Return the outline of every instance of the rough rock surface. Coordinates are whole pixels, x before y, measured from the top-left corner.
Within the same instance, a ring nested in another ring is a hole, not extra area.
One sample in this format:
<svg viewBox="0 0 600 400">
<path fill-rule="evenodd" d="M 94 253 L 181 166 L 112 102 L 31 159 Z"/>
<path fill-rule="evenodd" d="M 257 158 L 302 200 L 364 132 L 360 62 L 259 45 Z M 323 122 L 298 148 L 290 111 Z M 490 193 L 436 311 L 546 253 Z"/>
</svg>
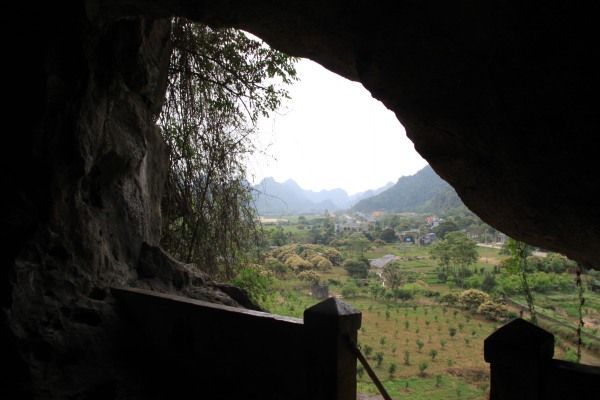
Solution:
<svg viewBox="0 0 600 400">
<path fill-rule="evenodd" d="M 10 139 L 16 142 L 2 148 L 2 232 L 2 240 L 8 250 L 2 254 L 0 339 L 2 343 L 1 365 L 8 383 L 0 385 L 0 398 L 135 398 L 142 386 L 120 358 L 121 351 L 117 347 L 120 325 L 109 288 L 113 286 L 137 286 L 235 306 L 255 307 L 241 291 L 221 286 L 171 258 L 158 247 L 160 236 L 160 202 L 167 171 L 166 149 L 155 122 L 163 100 L 170 49 L 170 23 L 168 19 L 138 18 L 107 20 L 93 18 L 81 3 L 78 7 L 71 5 L 51 5 L 23 22 L 32 31 L 17 32 L 23 46 L 14 53 L 17 59 L 22 56 L 23 68 L 12 78 L 19 82 L 24 104 L 30 105 L 12 116 L 22 122 L 21 131 Z"/>
<path fill-rule="evenodd" d="M 359 81 L 398 116 L 418 150 L 442 177 L 452 184 L 466 204 L 488 222 L 510 235 L 565 254 L 585 264 L 598 266 L 600 256 L 600 209 L 595 137 L 598 129 L 597 74 L 596 14 L 585 5 L 553 0 L 544 2 L 410 1 L 377 3 L 362 1 L 286 1 L 284 5 L 268 0 L 192 1 L 106 0 L 35 5 L 19 2 L 20 11 L 7 13 L 15 23 L 7 35 L 8 84 L 13 86 L 8 117 L 19 125 L 12 131 L 7 130 L 0 156 L 2 241 L 6 250 L 0 254 L 0 337 L 4 377 L 11 385 L 0 385 L 0 392 L 21 385 L 29 390 L 11 398 L 140 398 L 143 390 L 114 347 L 119 327 L 108 287 L 134 285 L 233 304 L 246 301 L 234 289 L 215 286 L 169 258 L 157 248 L 160 232 L 160 197 L 165 175 L 165 149 L 154 123 L 161 105 L 170 50 L 168 17 L 177 13 L 218 26 L 238 26 L 256 34 L 290 54 L 309 57 L 345 77 Z M 178 264 L 169 275 L 163 269 L 174 263 Z"/>
<path fill-rule="evenodd" d="M 165 293 L 176 293 L 187 297 L 237 307 L 241 307 L 261 311 L 261 307 L 250 299 L 246 293 L 235 286 L 227 284 L 214 282 L 210 277 L 200 271 L 191 264 L 185 264 L 176 260 L 161 248 L 144 243 L 141 249 L 137 269 L 137 279 L 128 282 L 128 286 L 142 288 Z"/>
</svg>

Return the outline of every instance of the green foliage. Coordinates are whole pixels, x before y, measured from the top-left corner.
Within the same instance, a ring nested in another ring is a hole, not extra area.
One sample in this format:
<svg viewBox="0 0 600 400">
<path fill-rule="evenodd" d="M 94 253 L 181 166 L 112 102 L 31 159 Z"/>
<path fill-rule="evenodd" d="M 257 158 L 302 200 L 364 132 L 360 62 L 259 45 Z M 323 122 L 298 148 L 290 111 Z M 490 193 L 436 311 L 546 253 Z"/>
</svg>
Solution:
<svg viewBox="0 0 600 400">
<path fill-rule="evenodd" d="M 312 263 L 314 268 L 323 271 L 329 270 L 331 269 L 333 265 L 331 261 L 325 257 L 317 254 L 317 255 L 313 256 L 309 261 Z"/>
<path fill-rule="evenodd" d="M 390 262 L 383 268 L 382 275 L 388 287 L 393 291 L 399 287 L 405 279 L 404 275 L 399 266 L 396 262 Z"/>
<path fill-rule="evenodd" d="M 432 361 L 434 361 L 438 353 L 437 350 L 433 349 L 432 348 L 429 352 L 429 354 L 431 358 Z"/>
<path fill-rule="evenodd" d="M 430 256 L 433 260 L 437 260 L 438 264 L 445 270 L 449 268 L 452 260 L 452 250 L 448 241 L 442 240 L 438 240 L 429 247 Z"/>
<path fill-rule="evenodd" d="M 278 260 L 283 263 L 291 270 L 298 272 L 314 269 L 324 271 L 331 269 L 333 265 L 337 265 L 341 262 L 342 256 L 336 249 L 326 246 L 311 244 L 288 244 L 272 250 L 268 253 L 268 257 Z"/>
<path fill-rule="evenodd" d="M 234 285 L 246 291 L 254 301 L 260 304 L 266 302 L 270 294 L 270 290 L 272 283 L 272 281 L 267 274 L 255 268 L 249 267 L 241 269 L 236 276 L 231 282 Z"/>
<path fill-rule="evenodd" d="M 480 304 L 477 310 L 478 313 L 484 316 L 489 320 L 498 321 L 504 320 L 507 316 L 507 310 L 505 306 L 501 304 L 496 303 L 490 300 L 484 302 Z"/>
<path fill-rule="evenodd" d="M 358 258 L 362 258 L 364 256 L 364 252 L 371 247 L 371 243 L 368 239 L 363 233 L 358 232 L 354 232 L 349 235 L 336 240 L 335 243 L 336 247 L 343 249 L 353 254 Z"/>
<path fill-rule="evenodd" d="M 398 241 L 398 237 L 397 237 L 393 228 L 386 228 L 384 229 L 383 229 L 379 236 L 379 239 L 382 240 L 387 243 L 393 243 Z"/>
<path fill-rule="evenodd" d="M 447 234 L 451 232 L 455 232 L 459 230 L 459 227 L 452 221 L 444 221 L 434 228 L 433 231 L 439 239 L 444 239 L 446 235 Z"/>
<path fill-rule="evenodd" d="M 395 373 L 397 368 L 395 362 L 394 364 L 393 362 L 389 364 L 388 371 L 390 378 L 391 376 L 392 378 Z"/>
<path fill-rule="evenodd" d="M 288 236 L 284 231 L 282 227 L 276 227 L 276 228 L 269 231 L 269 239 L 271 244 L 275 246 L 282 246 L 288 244 L 289 240 Z"/>
<path fill-rule="evenodd" d="M 459 299 L 459 295 L 455 293 L 452 292 L 445 295 L 440 298 L 440 303 L 450 305 L 454 305 L 458 303 Z M 445 308 L 444 311 L 445 313 Z"/>
<path fill-rule="evenodd" d="M 393 291 L 392 294 L 395 299 L 398 299 L 404 301 L 412 299 L 414 296 L 414 291 L 409 290 L 402 288 L 398 288 Z"/>
<path fill-rule="evenodd" d="M 496 286 L 497 285 L 495 275 L 490 273 L 486 272 L 480 286 L 481 289 L 486 292 L 492 292 Z"/>
<path fill-rule="evenodd" d="M 319 282 L 319 275 L 314 271 L 310 270 L 306 270 L 299 273 L 298 274 L 298 278 L 301 280 L 314 284 Z"/>
<path fill-rule="evenodd" d="M 465 307 L 471 310 L 476 310 L 482 303 L 491 301 L 490 295 L 482 291 L 475 289 L 469 289 L 462 292 L 459 296 L 459 302 Z"/>
<path fill-rule="evenodd" d="M 448 276 L 452 276 L 455 282 L 464 287 L 464 280 L 472 273 L 466 268 L 470 265 L 476 262 L 478 258 L 478 254 L 475 242 L 467 238 L 463 232 L 449 232 L 444 239 L 439 240 L 430 246 L 430 255 L 432 259 L 436 260 L 441 268 L 437 277 L 441 277 L 445 280 Z"/>
<path fill-rule="evenodd" d="M 354 259 L 351 259 L 344 261 L 343 266 L 351 277 L 357 279 L 366 279 L 368 275 L 368 270 L 369 266 L 368 261 L 364 258 L 358 258 Z"/>
<path fill-rule="evenodd" d="M 173 20 L 171 39 L 173 49 L 169 66 L 165 101 L 158 122 L 167 147 L 169 160 L 169 173 L 162 203 L 163 231 L 161 245 L 178 259 L 194 264 L 212 276 L 225 279 L 233 278 L 238 267 L 243 264 L 247 254 L 257 245 L 259 237 L 250 189 L 246 182 L 245 157 L 255 150 L 251 140 L 257 117 L 270 114 L 287 95 L 286 91 L 271 83 L 276 76 L 286 85 L 295 79 L 294 59 L 272 49 L 234 29 L 215 30 L 203 25 L 191 23 L 181 18 Z"/>
<path fill-rule="evenodd" d="M 450 257 L 452 262 L 456 265 L 465 267 L 477 261 L 478 255 L 475 242 L 467 238 L 465 234 L 461 232 L 449 232 L 443 240 L 448 243 L 450 250 Z"/>
<path fill-rule="evenodd" d="M 266 257 L 264 263 L 265 266 L 276 275 L 280 277 L 284 276 L 290 269 L 283 263 L 277 259 L 272 257 Z"/>
<path fill-rule="evenodd" d="M 546 293 L 553 291 L 563 291 L 572 290 L 574 287 L 573 279 L 567 274 L 563 274 L 540 272 L 527 273 L 528 285 L 533 292 Z M 509 295 L 519 294 L 523 292 L 522 277 L 517 274 L 503 273 L 497 279 L 497 290 L 501 293 Z"/>
<path fill-rule="evenodd" d="M 424 362 L 419 363 L 418 368 L 419 368 L 419 372 L 420 376 L 425 376 L 425 372 L 428 367 L 428 363 L 426 361 L 422 361 Z"/>
<path fill-rule="evenodd" d="M 415 175 L 403 177 L 398 180 L 396 184 L 387 190 L 375 196 L 362 200 L 354 206 L 355 211 L 368 212 L 379 210 L 383 210 L 394 212 L 416 211 L 421 208 L 425 207 L 428 202 L 438 194 L 447 190 L 450 186 L 438 176 L 430 166 L 426 166 Z"/>
<path fill-rule="evenodd" d="M 385 346 L 386 341 L 386 337 L 384 336 L 383 335 L 380 339 L 380 344 L 381 346 Z"/>
<path fill-rule="evenodd" d="M 294 271 L 299 272 L 309 270 L 313 268 L 313 264 L 309 261 L 304 259 L 296 254 L 292 254 L 285 258 L 285 264 L 290 267 Z"/>
<path fill-rule="evenodd" d="M 521 289 L 526 299 L 530 314 L 531 319 L 533 323 L 537 323 L 537 320 L 533 294 L 529 282 L 527 273 L 528 269 L 527 258 L 532 252 L 532 247 L 522 242 L 510 238 L 504 243 L 503 251 L 510 255 L 510 257 L 506 259 L 506 269 L 507 271 L 516 275 L 520 278 Z"/>
<path fill-rule="evenodd" d="M 344 298 L 353 298 L 357 296 L 358 294 L 358 288 L 356 284 L 353 280 L 348 280 L 343 286 L 341 290 L 341 293 Z"/>
<path fill-rule="evenodd" d="M 421 351 L 424 345 L 424 343 L 421 339 L 417 339 L 416 342 L 418 350 L 418 352 L 422 352 Z"/>
</svg>

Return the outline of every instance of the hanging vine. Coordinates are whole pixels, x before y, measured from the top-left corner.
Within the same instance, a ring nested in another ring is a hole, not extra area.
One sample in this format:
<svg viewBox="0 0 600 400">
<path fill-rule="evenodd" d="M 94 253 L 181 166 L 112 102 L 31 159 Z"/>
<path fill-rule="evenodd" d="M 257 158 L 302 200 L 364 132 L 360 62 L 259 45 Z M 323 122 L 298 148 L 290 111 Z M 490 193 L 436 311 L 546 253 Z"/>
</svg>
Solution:
<svg viewBox="0 0 600 400">
<path fill-rule="evenodd" d="M 173 50 L 170 62 L 165 103 L 158 119 L 158 123 L 168 148 L 170 165 L 166 191 L 162 202 L 163 228 L 162 246 L 181 261 L 191 263 L 218 279 L 231 280 L 260 237 L 251 190 L 246 178 L 245 160 L 255 149 L 252 138 L 258 118 L 274 111 L 287 96 L 287 91 L 281 87 L 296 80 L 295 59 L 268 47 L 237 29 L 214 29 L 179 18 L 174 18 L 171 37 Z"/>
<path fill-rule="evenodd" d="M 583 307 L 585 303 L 584 292 L 581 275 L 582 275 L 582 270 L 580 266 L 578 266 L 576 272 L 576 277 L 575 282 L 577 287 L 578 295 L 578 315 L 577 338 L 577 362 L 579 363 L 581 359 L 581 352 L 583 343 L 582 340 L 582 332 L 584 324 L 583 317 Z"/>
<path fill-rule="evenodd" d="M 527 303 L 530 315 L 530 319 L 532 323 L 537 324 L 537 318 L 534 301 L 534 297 L 527 278 L 527 257 L 531 254 L 532 248 L 525 243 L 509 238 L 504 246 L 510 255 L 510 265 L 513 273 L 517 273 L 520 277 L 522 289 Z"/>
</svg>

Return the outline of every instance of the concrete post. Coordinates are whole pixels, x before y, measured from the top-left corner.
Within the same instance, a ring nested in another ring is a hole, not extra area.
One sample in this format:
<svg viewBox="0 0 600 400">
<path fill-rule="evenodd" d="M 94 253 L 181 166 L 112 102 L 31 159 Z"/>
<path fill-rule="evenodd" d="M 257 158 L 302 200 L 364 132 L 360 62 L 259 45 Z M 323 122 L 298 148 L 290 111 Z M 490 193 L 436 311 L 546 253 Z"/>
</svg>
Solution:
<svg viewBox="0 0 600 400">
<path fill-rule="evenodd" d="M 356 343 L 357 337 L 357 332 L 361 325 L 361 313 L 350 306 L 335 298 L 329 298 L 305 310 L 304 315 L 304 322 L 307 340 L 307 364 L 308 370 L 309 398 L 321 400 L 356 400 L 356 358 L 348 346 L 348 337 Z"/>
<path fill-rule="evenodd" d="M 545 369 L 549 367 L 554 351 L 554 335 L 522 319 L 518 318 L 502 327 L 485 339 L 484 344 L 484 359 L 490 364 L 491 376 L 490 400 L 542 400 Z"/>
</svg>

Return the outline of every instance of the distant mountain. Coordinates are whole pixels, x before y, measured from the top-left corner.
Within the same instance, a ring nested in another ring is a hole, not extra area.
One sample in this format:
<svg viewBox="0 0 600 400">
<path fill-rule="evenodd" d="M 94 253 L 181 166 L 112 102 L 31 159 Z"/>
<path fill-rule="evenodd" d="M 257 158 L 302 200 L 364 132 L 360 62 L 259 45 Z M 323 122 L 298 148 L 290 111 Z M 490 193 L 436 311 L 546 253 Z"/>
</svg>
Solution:
<svg viewBox="0 0 600 400">
<path fill-rule="evenodd" d="M 377 195 L 371 197 L 360 201 L 353 207 L 353 210 L 363 212 L 383 211 L 392 212 L 433 212 L 442 214 L 446 211 L 456 207 L 465 207 L 453 188 L 438 176 L 429 165 L 428 165 L 414 175 L 402 177 L 391 187 Z"/>
<path fill-rule="evenodd" d="M 388 182 L 387 184 L 380 188 L 372 190 L 369 190 L 355 194 L 351 196 L 350 197 L 352 205 L 353 205 L 364 199 L 366 199 L 374 196 L 379 194 L 392 187 L 395 184 L 392 182 Z"/>
<path fill-rule="evenodd" d="M 448 185 L 448 187 L 443 191 L 434 195 L 434 197 L 427 201 L 420 209 L 421 212 L 436 213 L 434 214 L 442 215 L 452 213 L 456 214 L 457 211 L 463 211 L 468 210 L 454 189 Z"/>
<path fill-rule="evenodd" d="M 303 189 L 294 181 L 290 179 L 282 183 L 277 182 L 271 177 L 264 179 L 258 184 L 253 187 L 254 191 L 254 200 L 257 210 L 260 215 L 278 215 L 312 213 L 323 213 L 325 210 L 332 211 L 347 209 L 353 206 L 357 201 L 382 192 L 394 183 L 389 183 L 385 186 L 381 188 L 368 191 L 349 196 L 347 192 L 342 189 L 323 190 L 318 192 Z"/>
</svg>

